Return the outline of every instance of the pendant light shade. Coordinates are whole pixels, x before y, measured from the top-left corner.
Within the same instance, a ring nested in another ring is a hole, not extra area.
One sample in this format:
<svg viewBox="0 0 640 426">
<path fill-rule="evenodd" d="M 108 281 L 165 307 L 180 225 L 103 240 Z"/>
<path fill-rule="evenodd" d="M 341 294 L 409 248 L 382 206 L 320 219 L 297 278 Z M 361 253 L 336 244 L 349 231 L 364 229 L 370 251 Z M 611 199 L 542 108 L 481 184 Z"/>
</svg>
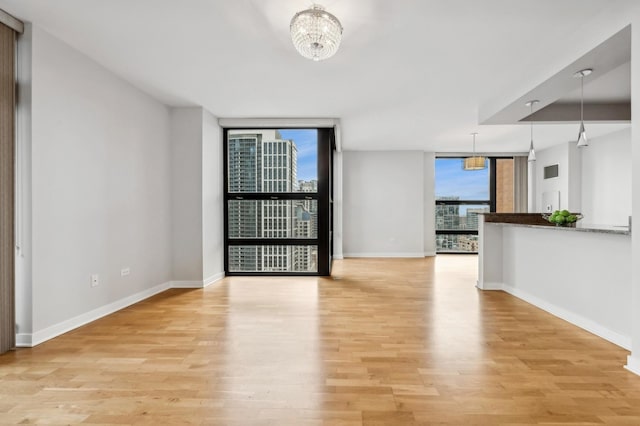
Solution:
<svg viewBox="0 0 640 426">
<path fill-rule="evenodd" d="M 530 108 L 530 114 L 529 118 L 530 122 L 530 144 L 528 156 L 528 162 L 536 162 L 536 155 L 534 147 L 533 134 L 533 121 L 532 117 L 534 105 L 538 103 L 538 100 L 532 100 L 524 104 Z"/>
<path fill-rule="evenodd" d="M 581 122 L 578 138 L 577 145 L 577 147 L 584 147 L 588 146 L 588 141 L 585 129 L 584 124 L 585 123 Z"/>
<path fill-rule="evenodd" d="M 478 133 L 472 133 L 473 137 L 473 155 L 464 159 L 463 162 L 463 170 L 468 171 L 481 170 L 486 168 L 486 157 L 482 156 L 477 156 L 475 152 L 475 138 Z"/>
<path fill-rule="evenodd" d="M 588 140 L 585 129 L 584 122 L 584 77 L 589 75 L 594 71 L 591 69 L 584 69 L 574 74 L 575 78 L 581 78 L 581 116 L 580 125 L 577 142 L 577 147 L 584 147 L 588 146 Z"/>
</svg>

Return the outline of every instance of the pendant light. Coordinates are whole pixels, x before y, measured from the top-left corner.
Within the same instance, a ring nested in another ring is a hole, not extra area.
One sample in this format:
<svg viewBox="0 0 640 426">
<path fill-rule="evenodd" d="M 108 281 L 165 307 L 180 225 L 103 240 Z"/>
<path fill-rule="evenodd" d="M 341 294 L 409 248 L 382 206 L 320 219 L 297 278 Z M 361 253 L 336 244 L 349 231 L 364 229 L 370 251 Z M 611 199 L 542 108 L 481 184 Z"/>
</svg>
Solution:
<svg viewBox="0 0 640 426">
<path fill-rule="evenodd" d="M 472 157 L 468 157 L 463 160 L 463 170 L 470 171 L 486 169 L 486 158 L 483 156 L 476 156 L 475 147 L 475 137 L 479 133 L 475 132 L 470 134 L 473 136 L 473 153 Z"/>
<path fill-rule="evenodd" d="M 577 147 L 584 147 L 588 146 L 588 141 L 584 125 L 584 77 L 590 75 L 593 71 L 593 69 L 584 69 L 574 74 L 575 78 L 581 78 L 581 120 L 578 137 L 577 143 Z"/>
<path fill-rule="evenodd" d="M 533 136 L 533 121 L 532 117 L 534 105 L 538 103 L 538 100 L 532 100 L 524 104 L 528 107 L 530 107 L 530 114 L 529 118 L 530 124 L 530 145 L 528 157 L 528 162 L 536 162 L 536 156 L 534 147 Z"/>
</svg>

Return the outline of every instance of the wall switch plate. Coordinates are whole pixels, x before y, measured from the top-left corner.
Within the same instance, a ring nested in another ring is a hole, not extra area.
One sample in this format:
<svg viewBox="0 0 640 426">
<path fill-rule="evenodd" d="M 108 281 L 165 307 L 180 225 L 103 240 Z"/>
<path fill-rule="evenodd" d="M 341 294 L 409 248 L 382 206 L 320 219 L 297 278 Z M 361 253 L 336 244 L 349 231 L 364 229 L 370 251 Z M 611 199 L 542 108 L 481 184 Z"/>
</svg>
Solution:
<svg viewBox="0 0 640 426">
<path fill-rule="evenodd" d="M 91 276 L 91 287 L 95 287 L 99 285 L 99 276 L 98 274 L 94 274 L 92 275 Z"/>
<path fill-rule="evenodd" d="M 121 276 L 128 276 L 130 273 L 130 268 L 128 267 L 121 269 Z"/>
</svg>

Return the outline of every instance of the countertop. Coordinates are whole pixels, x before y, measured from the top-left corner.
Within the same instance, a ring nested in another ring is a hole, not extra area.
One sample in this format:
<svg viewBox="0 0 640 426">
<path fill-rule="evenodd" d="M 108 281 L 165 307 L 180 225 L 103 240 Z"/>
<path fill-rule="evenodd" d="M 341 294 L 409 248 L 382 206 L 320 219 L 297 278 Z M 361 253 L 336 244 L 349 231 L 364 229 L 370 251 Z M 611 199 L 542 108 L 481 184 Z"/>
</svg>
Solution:
<svg viewBox="0 0 640 426">
<path fill-rule="evenodd" d="M 631 235 L 631 232 L 627 226 L 617 226 L 607 225 L 587 224 L 577 223 L 576 227 L 554 226 L 514 223 L 492 222 L 486 222 L 486 224 L 491 225 L 521 227 L 536 228 L 552 230 L 575 232 L 583 232 L 600 233 L 624 235 Z"/>
</svg>

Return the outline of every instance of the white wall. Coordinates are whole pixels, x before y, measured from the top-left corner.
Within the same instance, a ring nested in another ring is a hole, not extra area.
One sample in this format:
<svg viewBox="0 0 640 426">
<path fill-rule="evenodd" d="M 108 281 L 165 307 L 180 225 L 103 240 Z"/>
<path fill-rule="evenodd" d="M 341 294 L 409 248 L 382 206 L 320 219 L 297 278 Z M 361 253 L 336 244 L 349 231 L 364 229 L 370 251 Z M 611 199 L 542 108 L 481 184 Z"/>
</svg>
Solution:
<svg viewBox="0 0 640 426">
<path fill-rule="evenodd" d="M 343 244 L 344 256 L 419 257 L 424 256 L 424 202 L 425 198 L 424 181 L 424 156 L 422 152 L 405 151 L 401 152 L 374 152 L 350 151 L 343 153 Z"/>
<path fill-rule="evenodd" d="M 589 146 L 581 149 L 582 159 L 582 179 L 581 183 L 582 203 L 582 210 L 585 222 L 597 224 L 627 225 L 632 209 L 632 205 L 631 141 L 631 127 L 599 138 L 590 140 Z"/>
<path fill-rule="evenodd" d="M 171 207 L 172 281 L 203 281 L 203 265 L 202 258 L 203 249 L 202 240 L 202 142 L 203 132 L 202 121 L 203 115 L 202 108 L 172 108 L 171 113 Z"/>
<path fill-rule="evenodd" d="M 50 328 L 114 302 L 148 290 L 170 279 L 171 269 L 170 224 L 170 145 L 169 112 L 166 107 L 39 28 L 33 27 L 32 132 L 32 164 L 33 264 L 32 268 L 33 332 L 43 334 Z M 90 274 L 100 274 L 100 285 L 90 288 Z M 130 267 L 130 276 L 120 277 L 120 269 Z"/>
<path fill-rule="evenodd" d="M 569 148 L 568 143 L 564 143 L 542 150 L 537 151 L 536 155 L 537 159 L 535 163 L 535 183 L 536 199 L 535 204 L 537 212 L 545 212 L 547 207 L 543 205 L 542 199 L 545 192 L 559 191 L 560 195 L 560 206 L 554 209 L 568 209 L 569 205 L 568 190 L 569 192 Z M 544 179 L 544 168 L 558 163 L 558 177 L 548 179 Z"/>
<path fill-rule="evenodd" d="M 560 191 L 560 208 L 584 213 L 583 223 L 606 225 L 626 225 L 631 212 L 631 128 L 589 140 L 589 147 L 577 148 L 575 142 L 562 143 L 553 147 L 539 151 L 536 166 L 536 199 L 537 211 L 545 211 L 542 202 L 543 191 Z M 553 164 L 559 164 L 559 177 L 550 179 L 543 179 L 543 167 Z"/>
<path fill-rule="evenodd" d="M 202 221 L 202 250 L 203 284 L 206 285 L 224 276 L 224 251 L 223 218 L 224 198 L 223 175 L 223 153 L 221 129 L 217 122 L 217 118 L 207 111 L 203 109 L 202 114 Z"/>
<path fill-rule="evenodd" d="M 569 175 L 568 182 L 568 201 L 566 207 L 567 210 L 574 212 L 582 212 L 582 156 L 586 147 L 579 148 L 575 142 L 570 142 L 567 144 L 568 148 L 568 171 Z"/>
<path fill-rule="evenodd" d="M 172 144 L 171 167 L 172 173 L 171 188 L 172 200 L 171 204 L 172 220 L 172 287 L 201 287 L 216 281 L 224 276 L 223 197 L 223 167 L 221 131 L 215 116 L 200 107 L 171 108 L 171 136 Z"/>
<path fill-rule="evenodd" d="M 32 219 L 31 215 L 32 179 L 31 165 L 32 129 L 31 123 L 32 97 L 31 93 L 32 71 L 31 61 L 32 57 L 32 28 L 31 24 L 25 24 L 24 33 L 18 37 L 17 46 L 17 70 L 16 74 L 18 89 L 16 124 L 16 212 L 15 216 L 16 224 L 16 280 L 15 305 L 17 332 L 17 337 L 31 336 L 33 327 L 32 265 Z M 17 344 L 23 343 L 17 339 Z"/>
<path fill-rule="evenodd" d="M 633 21 L 632 28 L 631 77 L 632 99 L 632 210 L 640 213 L 640 5 L 637 6 L 636 12 L 629 18 Z M 632 354 L 628 357 L 627 368 L 640 375 L 640 232 L 632 232 L 632 301 L 633 305 Z M 635 219 L 637 223 L 640 215 L 635 214 Z M 637 224 L 633 228 L 638 229 Z"/>
</svg>

